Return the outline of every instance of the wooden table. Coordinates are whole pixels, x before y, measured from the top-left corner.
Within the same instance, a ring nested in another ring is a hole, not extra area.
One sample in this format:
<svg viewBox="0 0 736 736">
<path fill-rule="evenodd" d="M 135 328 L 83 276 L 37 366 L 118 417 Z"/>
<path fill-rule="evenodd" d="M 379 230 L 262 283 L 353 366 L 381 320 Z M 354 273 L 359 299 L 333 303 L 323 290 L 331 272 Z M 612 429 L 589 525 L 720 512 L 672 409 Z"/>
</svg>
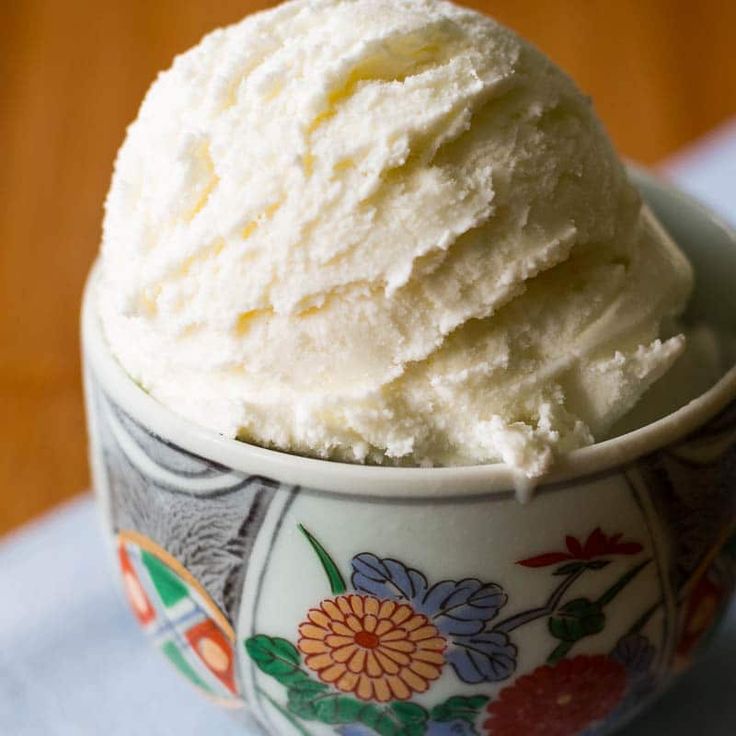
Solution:
<svg viewBox="0 0 736 736">
<path fill-rule="evenodd" d="M 0 143 L 2 154 L 0 180 L 0 533 L 84 488 L 88 482 L 78 357 L 77 314 L 84 277 L 97 249 L 103 198 L 108 184 L 114 153 L 155 71 L 167 65 L 174 53 L 194 44 L 205 31 L 273 3 L 239 0 L 4 0 L 0 5 Z M 571 72 L 593 97 L 621 152 L 646 162 L 656 161 L 736 112 L 736 69 L 733 34 L 736 23 L 736 4 L 731 0 L 477 0 L 469 4 L 490 12 L 534 41 Z"/>
</svg>

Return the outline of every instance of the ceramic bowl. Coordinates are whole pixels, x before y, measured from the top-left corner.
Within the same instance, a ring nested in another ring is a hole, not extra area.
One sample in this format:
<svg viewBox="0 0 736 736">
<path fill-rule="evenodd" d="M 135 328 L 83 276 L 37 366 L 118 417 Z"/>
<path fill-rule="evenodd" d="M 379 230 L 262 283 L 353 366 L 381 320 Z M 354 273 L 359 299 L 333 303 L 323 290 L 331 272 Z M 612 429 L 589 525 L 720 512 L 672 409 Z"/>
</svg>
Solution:
<svg viewBox="0 0 736 736">
<path fill-rule="evenodd" d="M 736 494 L 736 367 L 706 394 L 674 414 L 631 433 L 571 454 L 526 505 L 517 501 L 513 472 L 503 465 L 438 469 L 361 467 L 296 457 L 229 440 L 191 424 L 159 405 L 127 377 L 107 350 L 88 294 L 83 319 L 85 373 L 94 480 L 122 583 L 135 616 L 163 655 L 198 691 L 244 720 L 252 716 L 267 734 L 282 736 L 471 736 L 608 734 L 648 703 L 688 664 L 711 633 L 734 588 L 734 513 Z M 736 239 L 707 212 L 685 196 L 634 172 L 643 194 L 696 265 L 699 285 L 690 316 L 735 329 Z"/>
</svg>

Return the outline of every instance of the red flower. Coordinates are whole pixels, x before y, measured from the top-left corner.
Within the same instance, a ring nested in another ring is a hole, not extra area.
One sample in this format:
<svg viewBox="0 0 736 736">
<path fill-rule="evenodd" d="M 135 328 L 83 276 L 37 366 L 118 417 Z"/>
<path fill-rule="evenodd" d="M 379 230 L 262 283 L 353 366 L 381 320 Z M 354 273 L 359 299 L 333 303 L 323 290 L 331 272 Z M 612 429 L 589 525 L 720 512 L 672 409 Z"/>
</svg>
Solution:
<svg viewBox="0 0 736 736">
<path fill-rule="evenodd" d="M 687 666 L 692 655 L 705 636 L 711 629 L 716 620 L 723 603 L 726 593 L 725 589 L 714 582 L 706 572 L 695 585 L 686 603 L 684 619 L 679 641 L 675 650 L 679 660 L 678 665 Z"/>
<path fill-rule="evenodd" d="M 643 546 L 637 542 L 620 541 L 623 534 L 619 533 L 608 537 L 600 528 L 596 528 L 588 537 L 583 545 L 576 537 L 566 536 L 566 551 L 550 552 L 522 560 L 517 563 L 526 567 L 538 568 L 554 565 L 568 561 L 588 561 L 605 556 L 616 555 L 634 555 L 639 553 L 643 550 Z"/>
<path fill-rule="evenodd" d="M 491 736 L 575 736 L 588 727 L 602 720 L 618 705 L 626 690 L 626 672 L 623 665 L 603 655 L 564 659 L 554 666 L 545 665 L 522 677 L 501 692 L 498 698 L 488 706 L 489 719 L 483 724 Z"/>
</svg>

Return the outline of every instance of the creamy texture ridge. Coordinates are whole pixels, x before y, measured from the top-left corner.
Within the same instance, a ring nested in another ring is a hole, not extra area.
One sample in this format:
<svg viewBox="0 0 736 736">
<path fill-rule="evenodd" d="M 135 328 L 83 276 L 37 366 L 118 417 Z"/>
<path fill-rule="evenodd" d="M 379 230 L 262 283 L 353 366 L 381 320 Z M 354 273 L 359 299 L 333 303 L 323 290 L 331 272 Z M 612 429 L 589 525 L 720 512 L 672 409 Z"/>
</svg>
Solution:
<svg viewBox="0 0 736 736">
<path fill-rule="evenodd" d="M 180 414 L 226 435 L 296 453 L 350 461 L 422 465 L 507 462 L 531 477 L 546 471 L 556 455 L 601 439 L 681 354 L 685 338 L 665 334 L 669 320 L 683 309 L 693 283 L 689 264 L 641 203 L 588 101 L 559 69 L 517 35 L 479 14 L 437 0 L 295 0 L 211 34 L 156 79 L 119 154 L 106 209 L 98 305 L 109 344 L 126 371 L 155 397 Z"/>
</svg>

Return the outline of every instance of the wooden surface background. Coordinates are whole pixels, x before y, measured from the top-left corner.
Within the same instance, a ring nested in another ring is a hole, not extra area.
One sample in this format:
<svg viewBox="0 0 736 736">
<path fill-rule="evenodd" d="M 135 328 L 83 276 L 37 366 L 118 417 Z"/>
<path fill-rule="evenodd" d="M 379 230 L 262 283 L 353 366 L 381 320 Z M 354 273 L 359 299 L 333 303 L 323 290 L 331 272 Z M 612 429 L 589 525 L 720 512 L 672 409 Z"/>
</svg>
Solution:
<svg viewBox="0 0 736 736">
<path fill-rule="evenodd" d="M 273 3 L 235 0 L 0 0 L 0 417 L 0 533 L 85 488 L 88 482 L 77 338 L 77 315 L 84 277 L 98 246 L 102 201 L 108 185 L 113 156 L 145 90 L 158 70 L 168 65 L 173 55 L 195 43 L 208 30 Z M 735 57 L 736 1 L 727 0 L 478 0 L 467 3 L 490 13 L 532 39 L 571 73 L 591 95 L 622 153 L 652 164 L 736 112 L 736 66 Z"/>
</svg>

